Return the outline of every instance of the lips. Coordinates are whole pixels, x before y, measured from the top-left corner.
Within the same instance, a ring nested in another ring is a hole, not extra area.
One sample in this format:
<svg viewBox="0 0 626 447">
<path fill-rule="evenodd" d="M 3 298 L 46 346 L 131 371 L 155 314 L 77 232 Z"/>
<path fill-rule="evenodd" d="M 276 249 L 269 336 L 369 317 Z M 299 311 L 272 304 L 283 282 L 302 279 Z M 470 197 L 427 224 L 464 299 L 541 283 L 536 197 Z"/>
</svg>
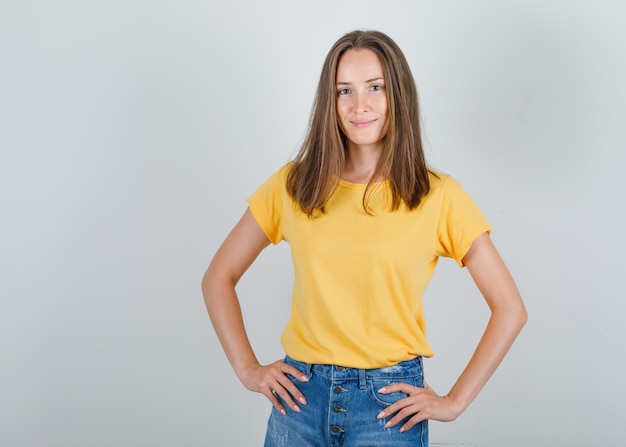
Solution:
<svg viewBox="0 0 626 447">
<path fill-rule="evenodd" d="M 360 128 L 364 128 L 369 126 L 375 122 L 377 120 L 373 119 L 371 120 L 361 120 L 351 121 L 351 122 L 355 127 Z"/>
</svg>

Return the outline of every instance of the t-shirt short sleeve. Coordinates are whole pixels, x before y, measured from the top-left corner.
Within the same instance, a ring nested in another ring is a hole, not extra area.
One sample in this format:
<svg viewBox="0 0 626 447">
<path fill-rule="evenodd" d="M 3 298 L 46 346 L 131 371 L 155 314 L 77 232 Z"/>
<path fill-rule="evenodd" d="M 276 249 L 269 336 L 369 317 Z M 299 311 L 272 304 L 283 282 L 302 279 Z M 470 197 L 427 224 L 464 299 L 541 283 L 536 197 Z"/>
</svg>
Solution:
<svg viewBox="0 0 626 447">
<path fill-rule="evenodd" d="M 283 196 L 286 192 L 285 185 L 286 166 L 277 171 L 264 183 L 247 199 L 248 205 L 254 217 L 259 225 L 273 244 L 276 244 L 285 238 L 282 233 L 283 219 Z"/>
<path fill-rule="evenodd" d="M 447 177 L 444 181 L 440 214 L 437 236 L 437 255 L 455 259 L 460 266 L 464 267 L 463 258 L 469 250 L 473 241 L 482 233 L 491 231 L 491 227 L 483 213 L 459 183 L 453 177 Z"/>
</svg>

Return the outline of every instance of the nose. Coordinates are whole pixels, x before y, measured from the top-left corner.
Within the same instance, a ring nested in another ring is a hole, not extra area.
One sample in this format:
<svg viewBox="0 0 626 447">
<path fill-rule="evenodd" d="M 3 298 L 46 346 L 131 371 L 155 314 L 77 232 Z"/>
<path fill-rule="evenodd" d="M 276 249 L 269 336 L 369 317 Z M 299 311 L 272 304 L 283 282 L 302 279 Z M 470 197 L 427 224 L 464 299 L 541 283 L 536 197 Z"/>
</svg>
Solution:
<svg viewBox="0 0 626 447">
<path fill-rule="evenodd" d="M 363 113 L 370 110 L 369 99 L 367 95 L 362 93 L 357 93 L 355 96 L 355 108 L 357 113 Z"/>
</svg>

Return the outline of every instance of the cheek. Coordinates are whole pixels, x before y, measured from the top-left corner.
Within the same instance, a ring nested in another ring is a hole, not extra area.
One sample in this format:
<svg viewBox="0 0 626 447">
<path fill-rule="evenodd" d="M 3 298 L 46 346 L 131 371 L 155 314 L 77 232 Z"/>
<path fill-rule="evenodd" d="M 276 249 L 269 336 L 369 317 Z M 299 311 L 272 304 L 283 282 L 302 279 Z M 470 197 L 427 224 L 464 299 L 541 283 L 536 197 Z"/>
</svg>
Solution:
<svg viewBox="0 0 626 447">
<path fill-rule="evenodd" d="M 349 104 L 348 102 L 344 100 L 337 103 L 336 108 L 337 114 L 339 118 L 339 119 L 343 119 L 344 116 L 348 113 L 349 109 Z"/>
<path fill-rule="evenodd" d="M 339 108 L 337 111 L 337 124 L 340 129 L 345 133 L 345 128 L 343 119 L 342 114 L 341 115 Z"/>
<path fill-rule="evenodd" d="M 348 108 L 344 105 L 340 105 L 338 104 L 336 108 L 337 119 L 340 125 L 344 126 L 343 125 L 347 120 L 349 115 Z"/>
<path fill-rule="evenodd" d="M 383 117 L 382 122 L 383 120 L 382 129 L 382 136 L 386 136 L 389 126 L 389 116 L 388 111 L 386 108 L 383 112 Z"/>
<path fill-rule="evenodd" d="M 383 119 L 385 123 L 385 127 L 386 127 L 389 117 L 389 112 L 387 106 L 387 102 L 385 101 L 381 106 L 380 110 L 383 117 Z"/>
<path fill-rule="evenodd" d="M 381 97 L 377 105 L 379 110 L 381 114 L 383 114 L 386 119 L 388 112 L 388 103 L 386 97 Z"/>
</svg>

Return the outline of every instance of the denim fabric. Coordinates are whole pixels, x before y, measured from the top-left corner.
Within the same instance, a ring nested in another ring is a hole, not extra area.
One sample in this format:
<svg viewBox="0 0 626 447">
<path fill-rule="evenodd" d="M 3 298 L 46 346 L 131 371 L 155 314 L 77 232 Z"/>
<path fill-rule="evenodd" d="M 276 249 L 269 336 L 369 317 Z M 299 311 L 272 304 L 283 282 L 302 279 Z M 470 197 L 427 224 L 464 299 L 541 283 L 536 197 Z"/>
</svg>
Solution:
<svg viewBox="0 0 626 447">
<path fill-rule="evenodd" d="M 306 397 L 308 405 L 299 405 L 302 411 L 298 413 L 287 408 L 286 417 L 274 409 L 269 419 L 264 447 L 409 447 L 428 447 L 428 421 L 423 421 L 404 433 L 399 433 L 400 423 L 391 428 L 383 428 L 388 418 L 377 420 L 377 415 L 382 409 L 407 396 L 402 393 L 380 394 L 376 391 L 384 386 L 399 382 L 404 382 L 419 387 L 423 387 L 423 370 L 421 357 L 388 367 L 377 369 L 360 369 L 348 368 L 332 365 L 313 365 L 296 361 L 286 356 L 285 362 L 294 366 L 309 377 L 309 382 L 301 382 L 290 376 L 291 380 L 296 384 Z"/>
</svg>

